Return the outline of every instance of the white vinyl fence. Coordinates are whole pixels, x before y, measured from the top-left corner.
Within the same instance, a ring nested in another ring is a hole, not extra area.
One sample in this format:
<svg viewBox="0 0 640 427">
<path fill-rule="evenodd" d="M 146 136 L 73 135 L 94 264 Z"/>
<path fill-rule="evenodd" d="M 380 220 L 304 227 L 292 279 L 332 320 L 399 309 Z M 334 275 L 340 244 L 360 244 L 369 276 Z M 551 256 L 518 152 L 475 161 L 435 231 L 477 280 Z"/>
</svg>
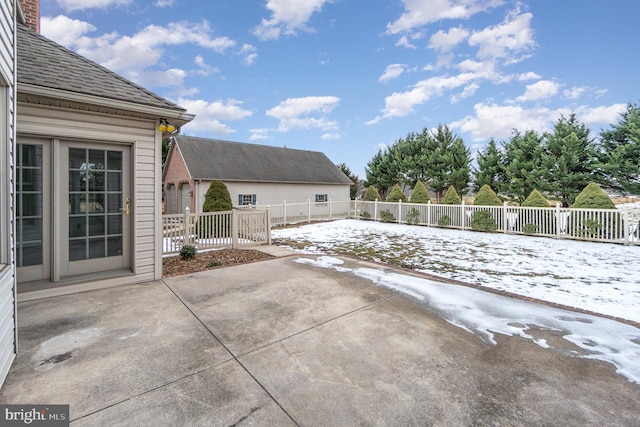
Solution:
<svg viewBox="0 0 640 427">
<path fill-rule="evenodd" d="M 192 245 L 199 251 L 216 248 L 223 248 L 227 247 L 236 248 L 250 245 L 271 244 L 270 230 L 271 226 L 268 211 L 255 209 L 250 210 L 236 209 L 230 211 L 190 214 L 188 207 L 184 214 L 166 214 L 162 216 L 163 226 L 163 255 L 177 253 L 186 245 Z"/>
<path fill-rule="evenodd" d="M 332 219 L 349 218 L 471 230 L 482 229 L 482 223 L 489 223 L 488 231 L 623 244 L 640 245 L 640 207 L 625 209 L 579 209 L 556 207 L 540 208 L 502 205 L 504 206 L 491 206 L 423 204 L 353 201 L 331 201 L 320 203 L 310 201 L 306 203 L 246 207 L 251 208 L 267 209 L 270 213 L 271 224 L 275 226 Z"/>
</svg>

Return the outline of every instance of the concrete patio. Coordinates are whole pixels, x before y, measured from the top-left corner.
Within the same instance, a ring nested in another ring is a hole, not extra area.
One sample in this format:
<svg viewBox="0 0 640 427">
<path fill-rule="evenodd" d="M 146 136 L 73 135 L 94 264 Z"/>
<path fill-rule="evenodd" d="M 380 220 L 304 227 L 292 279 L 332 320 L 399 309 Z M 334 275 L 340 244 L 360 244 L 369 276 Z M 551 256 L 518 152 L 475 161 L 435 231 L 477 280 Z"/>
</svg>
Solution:
<svg viewBox="0 0 640 427">
<path fill-rule="evenodd" d="M 161 281 L 24 302 L 18 305 L 19 355 L 0 394 L 0 403 L 70 404 L 72 425 L 151 426 L 307 425 L 312 426 L 389 425 L 640 425 L 640 387 L 615 373 L 613 366 L 603 362 L 567 357 L 518 338 L 498 336 L 496 347 L 446 322 L 414 300 L 358 277 L 294 262 L 295 257 L 281 257 L 272 260 L 166 279 Z M 345 266 L 370 266 L 366 263 L 347 259 Z"/>
</svg>

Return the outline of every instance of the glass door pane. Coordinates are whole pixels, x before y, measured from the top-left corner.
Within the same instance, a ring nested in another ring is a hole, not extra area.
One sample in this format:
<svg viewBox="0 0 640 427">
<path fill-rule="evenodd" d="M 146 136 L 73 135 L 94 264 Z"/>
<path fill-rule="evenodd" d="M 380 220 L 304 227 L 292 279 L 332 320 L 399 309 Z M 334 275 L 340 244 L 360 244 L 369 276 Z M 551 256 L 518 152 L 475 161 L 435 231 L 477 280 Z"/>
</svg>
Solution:
<svg viewBox="0 0 640 427">
<path fill-rule="evenodd" d="M 16 259 L 18 267 L 30 266 L 43 264 L 44 251 L 43 217 L 43 145 L 18 144 L 17 148 L 16 211 Z"/>
</svg>

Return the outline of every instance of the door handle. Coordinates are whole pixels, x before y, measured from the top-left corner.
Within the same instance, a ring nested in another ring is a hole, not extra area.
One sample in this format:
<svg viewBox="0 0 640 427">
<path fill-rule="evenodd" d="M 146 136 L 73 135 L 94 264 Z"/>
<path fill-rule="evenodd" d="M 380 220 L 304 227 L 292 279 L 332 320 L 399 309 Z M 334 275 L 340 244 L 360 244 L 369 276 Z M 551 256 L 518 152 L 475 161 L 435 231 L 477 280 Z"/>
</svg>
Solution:
<svg viewBox="0 0 640 427">
<path fill-rule="evenodd" d="M 120 209 L 120 211 L 123 211 L 125 215 L 129 215 L 130 213 L 130 200 L 127 196 L 127 198 L 125 198 L 125 207 Z"/>
</svg>

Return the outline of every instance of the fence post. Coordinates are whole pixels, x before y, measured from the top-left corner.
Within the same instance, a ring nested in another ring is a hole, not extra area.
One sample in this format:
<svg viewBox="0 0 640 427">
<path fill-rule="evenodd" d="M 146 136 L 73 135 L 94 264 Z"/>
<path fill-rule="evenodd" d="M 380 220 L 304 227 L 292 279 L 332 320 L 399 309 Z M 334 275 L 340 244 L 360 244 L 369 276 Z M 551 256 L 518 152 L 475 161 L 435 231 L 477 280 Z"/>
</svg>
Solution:
<svg viewBox="0 0 640 427">
<path fill-rule="evenodd" d="M 507 203 L 505 200 L 503 203 L 503 233 L 505 233 L 506 235 L 507 229 Z"/>
<path fill-rule="evenodd" d="M 329 220 L 333 219 L 332 218 L 332 202 L 330 198 L 329 200 Z"/>
<path fill-rule="evenodd" d="M 356 219 L 358 218 L 357 209 L 357 199 L 358 198 L 354 199 L 354 218 L 352 219 Z M 349 219 L 350 217 L 350 213 L 352 212 L 349 212 Z"/>
<path fill-rule="evenodd" d="M 191 244 L 190 233 L 190 209 L 189 207 L 185 207 L 185 214 L 183 230 L 184 234 L 183 239 L 183 246 L 186 245 Z"/>
<path fill-rule="evenodd" d="M 311 221 L 311 201 L 312 200 L 308 199 L 308 223 L 312 222 Z"/>
<path fill-rule="evenodd" d="M 561 237 L 561 224 L 562 224 L 560 212 L 560 203 L 556 203 L 555 213 L 556 219 L 556 237 L 559 238 Z"/>
<path fill-rule="evenodd" d="M 398 200 L 398 218 L 397 222 L 399 223 L 403 223 L 402 218 L 402 200 Z"/>
<path fill-rule="evenodd" d="M 287 215 L 287 207 L 286 200 L 284 200 L 283 203 L 283 225 L 286 225 L 287 223 L 286 217 Z"/>
<path fill-rule="evenodd" d="M 625 245 L 626 246 L 630 245 L 630 237 L 631 217 L 631 213 L 632 212 L 628 211 L 620 214 L 621 221 L 621 225 L 623 229 L 624 246 Z"/>
<path fill-rule="evenodd" d="M 238 215 L 238 211 L 237 209 L 233 209 L 231 214 L 232 224 L 231 228 L 232 238 L 232 249 L 237 249 L 238 247 L 238 230 L 239 224 Z"/>
<path fill-rule="evenodd" d="M 427 226 L 430 226 L 431 224 L 431 200 L 428 200 L 427 205 Z"/>
<path fill-rule="evenodd" d="M 272 244 L 271 235 L 271 215 L 270 208 L 268 205 L 267 208 L 265 212 L 266 214 L 266 226 L 267 240 L 267 244 L 270 245 Z"/>
<path fill-rule="evenodd" d="M 464 230 L 465 230 L 466 226 L 465 222 L 466 220 L 466 214 L 465 201 L 463 198 L 460 207 L 461 205 L 461 229 Z"/>
<path fill-rule="evenodd" d="M 374 202 L 374 221 L 377 221 L 378 202 L 378 201 L 377 197 Z"/>
</svg>

